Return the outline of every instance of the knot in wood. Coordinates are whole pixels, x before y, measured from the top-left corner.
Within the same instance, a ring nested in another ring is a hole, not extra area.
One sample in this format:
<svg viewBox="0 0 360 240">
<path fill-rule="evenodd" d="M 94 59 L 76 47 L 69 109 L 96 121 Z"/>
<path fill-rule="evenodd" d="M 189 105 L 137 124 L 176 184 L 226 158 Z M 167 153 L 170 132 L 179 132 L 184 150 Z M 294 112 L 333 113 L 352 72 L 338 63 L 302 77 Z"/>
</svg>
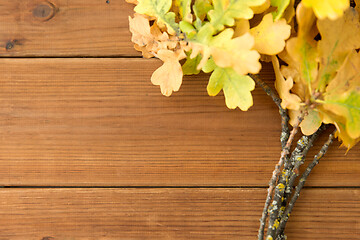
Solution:
<svg viewBox="0 0 360 240">
<path fill-rule="evenodd" d="M 50 20 L 54 16 L 56 12 L 55 10 L 55 6 L 51 3 L 47 2 L 42 2 L 44 3 L 41 3 L 34 8 L 32 12 L 34 17 L 41 20 L 46 21 Z"/>
<path fill-rule="evenodd" d="M 15 45 L 13 41 L 8 41 L 10 42 L 7 42 L 5 47 L 7 51 L 8 50 L 10 50 L 15 47 L 13 46 Z"/>
</svg>

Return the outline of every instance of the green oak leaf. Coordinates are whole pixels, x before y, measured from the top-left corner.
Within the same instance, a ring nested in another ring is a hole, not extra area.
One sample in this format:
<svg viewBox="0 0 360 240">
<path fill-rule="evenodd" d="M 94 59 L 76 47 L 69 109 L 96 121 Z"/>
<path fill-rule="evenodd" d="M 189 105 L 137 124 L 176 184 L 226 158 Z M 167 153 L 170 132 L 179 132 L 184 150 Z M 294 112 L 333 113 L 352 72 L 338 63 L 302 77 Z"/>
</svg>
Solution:
<svg viewBox="0 0 360 240">
<path fill-rule="evenodd" d="M 208 73 L 209 73 L 215 70 L 216 66 L 217 67 L 212 57 L 206 62 L 207 63 L 203 66 L 202 70 L 203 72 Z"/>
<path fill-rule="evenodd" d="M 204 20 L 207 15 L 208 12 L 213 9 L 213 7 L 210 0 L 195 0 L 193 7 L 193 9 L 195 16 L 194 26 L 199 30 L 204 24 Z"/>
<path fill-rule="evenodd" d="M 290 0 L 271 0 L 271 6 L 277 7 L 277 9 L 272 13 L 273 15 L 274 20 L 279 20 L 283 15 L 286 9 L 289 5 L 290 4 Z"/>
<path fill-rule="evenodd" d="M 197 67 L 200 62 L 202 58 L 200 55 L 195 56 L 197 57 L 191 59 L 189 56 L 186 61 L 182 66 L 182 70 L 184 75 L 190 75 L 197 74 L 201 71 L 197 69 Z"/>
<path fill-rule="evenodd" d="M 193 38 L 196 34 L 197 32 L 193 25 L 191 23 L 184 21 L 180 21 L 179 26 L 181 31 L 187 35 L 185 36 L 189 39 Z"/>
<path fill-rule="evenodd" d="M 174 3 L 179 9 L 180 18 L 184 21 L 187 22 L 192 23 L 193 19 L 191 12 L 191 0 L 175 0 Z"/>
<path fill-rule="evenodd" d="M 175 13 L 169 11 L 172 5 L 172 0 L 139 0 L 138 5 L 134 8 L 135 12 L 142 14 L 148 15 L 149 16 L 156 17 L 159 24 L 165 24 L 171 32 L 171 30 L 175 33 L 179 33 L 179 29 L 178 25 L 175 21 Z"/>
<path fill-rule="evenodd" d="M 345 119 L 345 125 L 347 133 L 350 137 L 355 139 L 360 137 L 360 89 L 354 89 L 340 95 L 332 95 L 325 97 L 325 103 L 324 107 L 335 114 Z"/>
<path fill-rule="evenodd" d="M 253 17 L 254 13 L 251 7 L 259 6 L 263 4 L 266 0 L 213 0 L 213 4 L 214 8 L 213 10 L 209 11 L 208 15 L 210 19 L 210 23 L 213 25 L 216 30 L 220 31 L 224 29 L 224 26 L 234 26 L 235 22 L 235 19 L 250 19 Z"/>
<path fill-rule="evenodd" d="M 243 111 L 247 111 L 253 104 L 251 92 L 255 88 L 255 84 L 252 78 L 246 75 L 240 75 L 235 72 L 232 68 L 224 68 L 216 67 L 211 76 L 207 88 L 208 94 L 211 96 L 216 96 L 223 89 L 226 104 L 229 109 L 234 109 L 238 107 Z"/>
<path fill-rule="evenodd" d="M 203 21 L 205 18 L 208 12 L 213 9 L 213 7 L 211 3 L 211 1 L 207 0 L 195 0 L 195 2 L 193 6 L 193 10 L 195 14 L 196 17 L 201 21 Z"/>
</svg>

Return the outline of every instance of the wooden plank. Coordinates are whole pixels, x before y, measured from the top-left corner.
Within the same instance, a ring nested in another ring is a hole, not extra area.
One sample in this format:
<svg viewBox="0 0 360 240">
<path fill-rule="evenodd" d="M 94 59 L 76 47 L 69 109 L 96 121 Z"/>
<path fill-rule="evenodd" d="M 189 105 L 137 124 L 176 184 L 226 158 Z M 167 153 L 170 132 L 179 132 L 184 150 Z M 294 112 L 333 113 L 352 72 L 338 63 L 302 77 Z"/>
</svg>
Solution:
<svg viewBox="0 0 360 240">
<path fill-rule="evenodd" d="M 108 4 L 106 0 L 53 0 L 49 1 L 43 0 L 12 0 L 10 1 L 1 1 L 0 6 L 0 56 L 125 56 L 141 56 L 134 50 L 130 39 L 131 37 L 128 28 L 128 15 L 132 15 L 133 5 L 127 3 L 123 0 L 109 0 Z"/>
<path fill-rule="evenodd" d="M 207 76 L 202 75 L 185 79 L 181 91 L 168 98 L 161 96 L 159 88 L 150 83 L 150 74 L 161 62 L 154 60 L 130 59 L 0 59 L 0 70 L 2 76 L 0 80 L 1 91 L 0 98 L 0 185 L 73 186 L 212 186 L 266 186 L 274 166 L 279 157 L 279 128 L 280 122 L 276 108 L 270 99 L 259 89 L 254 91 L 255 106 L 247 112 L 228 110 L 225 105 L 223 96 L 209 97 L 206 92 Z M 338 149 L 336 144 L 312 175 L 308 185 L 317 186 L 360 186 L 360 175 L 359 146 L 355 147 L 345 157 L 345 149 Z M 269 66 L 265 66 L 263 77 L 270 82 L 273 75 Z"/>
<path fill-rule="evenodd" d="M 0 194 L 1 203 L 0 208 L 1 219 L 0 230 L 0 239 L 26 239 L 30 240 L 47 239 L 61 240 L 122 239 L 142 240 L 147 239 L 177 239 L 181 240 L 198 239 L 228 240 L 237 239 L 255 239 L 264 198 L 266 193 L 266 189 L 1 189 Z M 302 239 L 359 239 L 360 229 L 360 189 L 306 189 L 297 204 L 287 227 L 287 235 L 291 240 Z"/>
</svg>

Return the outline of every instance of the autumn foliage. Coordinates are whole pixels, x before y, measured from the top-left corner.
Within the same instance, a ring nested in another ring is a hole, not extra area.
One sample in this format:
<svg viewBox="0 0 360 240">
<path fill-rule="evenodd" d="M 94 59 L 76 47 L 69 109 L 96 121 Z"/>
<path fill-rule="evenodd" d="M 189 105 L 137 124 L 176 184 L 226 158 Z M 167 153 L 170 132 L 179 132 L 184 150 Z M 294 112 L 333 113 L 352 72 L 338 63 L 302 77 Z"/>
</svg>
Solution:
<svg viewBox="0 0 360 240">
<path fill-rule="evenodd" d="M 275 86 L 282 101 L 282 107 L 289 110 L 290 123 L 294 123 L 300 112 L 305 111 L 306 115 L 300 126 L 303 133 L 309 135 L 315 132 L 323 122 L 336 125 L 338 137 L 348 149 L 360 141 L 360 57 L 359 53 L 360 39 L 359 5 L 352 9 L 348 0 L 302 0 L 295 10 L 295 0 L 172 0 L 127 0 L 136 5 L 134 18 L 129 17 L 130 29 L 135 46 L 146 58 L 157 57 L 165 63 L 152 74 L 151 81 L 154 85 L 159 85 L 163 95 L 169 96 L 181 87 L 183 75 L 197 74 L 201 71 L 211 73 L 207 88 L 209 96 L 216 96 L 222 89 L 224 93 L 227 107 L 231 109 L 239 108 L 244 111 L 248 110 L 253 104 L 251 92 L 255 86 L 254 80 L 247 74 L 257 74 L 261 69 L 261 61 L 272 61 L 276 75 Z"/>
</svg>

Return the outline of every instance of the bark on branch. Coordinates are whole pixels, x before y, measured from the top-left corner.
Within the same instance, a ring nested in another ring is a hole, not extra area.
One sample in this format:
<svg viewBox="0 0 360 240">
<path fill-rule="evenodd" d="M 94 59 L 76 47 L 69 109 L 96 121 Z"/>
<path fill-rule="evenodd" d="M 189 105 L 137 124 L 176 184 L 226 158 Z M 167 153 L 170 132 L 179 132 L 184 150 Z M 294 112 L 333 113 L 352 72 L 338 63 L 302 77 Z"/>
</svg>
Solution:
<svg viewBox="0 0 360 240">
<path fill-rule="evenodd" d="M 313 161 L 310 163 L 300 179 L 298 184 L 292 197 L 283 215 L 279 224 L 279 226 L 276 232 L 276 235 L 281 234 L 284 230 L 287 222 L 294 206 L 295 202 L 296 202 L 305 183 L 309 175 L 313 169 L 319 162 L 321 158 L 325 155 L 329 147 L 333 141 L 336 130 L 334 132 L 330 134 L 328 139 L 322 147 L 318 154 L 314 157 Z"/>
</svg>

